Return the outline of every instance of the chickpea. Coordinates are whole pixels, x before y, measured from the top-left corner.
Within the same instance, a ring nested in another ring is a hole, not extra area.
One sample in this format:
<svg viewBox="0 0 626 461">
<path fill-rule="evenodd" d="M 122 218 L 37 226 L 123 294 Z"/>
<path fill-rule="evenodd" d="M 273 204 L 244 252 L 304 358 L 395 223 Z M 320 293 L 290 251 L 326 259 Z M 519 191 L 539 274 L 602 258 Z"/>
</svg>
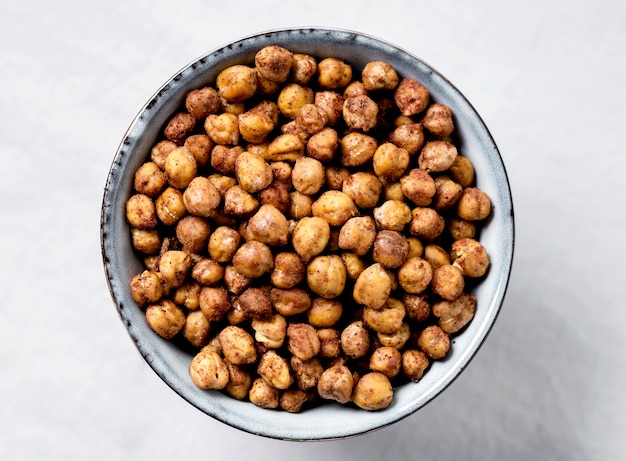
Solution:
<svg viewBox="0 0 626 461">
<path fill-rule="evenodd" d="M 182 333 L 186 340 L 194 347 L 201 347 L 207 344 L 210 327 L 209 322 L 201 311 L 197 310 L 189 313 L 186 317 L 184 325 L 182 329 Z"/>
<path fill-rule="evenodd" d="M 340 334 L 338 330 L 334 328 L 321 328 L 316 331 L 320 340 L 320 349 L 319 356 L 323 358 L 329 358 L 338 357 L 341 352 L 341 347 Z"/>
<path fill-rule="evenodd" d="M 224 213 L 238 217 L 246 217 L 251 215 L 257 211 L 259 207 L 259 201 L 251 194 L 238 185 L 235 185 L 226 191 L 224 198 Z"/>
<path fill-rule="evenodd" d="M 354 359 L 363 357 L 368 353 L 370 345 L 370 337 L 363 321 L 358 320 L 349 324 L 341 331 L 340 342 L 342 350 L 347 357 Z"/>
<path fill-rule="evenodd" d="M 450 264 L 450 255 L 444 248 L 439 245 L 431 243 L 425 246 L 423 256 L 433 269 L 436 269 L 444 265 Z"/>
<path fill-rule="evenodd" d="M 346 194 L 340 191 L 334 190 L 330 190 L 325 192 L 316 200 L 312 203 L 312 212 L 314 217 L 319 217 L 323 218 L 332 226 L 341 226 L 350 218 L 357 215 L 358 211 L 352 199 Z"/>
<path fill-rule="evenodd" d="M 126 201 L 126 218 L 130 225 L 138 229 L 146 230 L 155 228 L 157 225 L 157 211 L 155 203 L 150 197 L 144 194 L 134 194 Z"/>
<path fill-rule="evenodd" d="M 368 91 L 365 87 L 362 82 L 358 81 L 353 81 L 348 84 L 345 88 L 343 92 L 344 100 L 345 102 L 345 99 L 357 96 L 367 95 Z"/>
<path fill-rule="evenodd" d="M 240 134 L 239 129 L 239 120 L 238 115 L 230 113 L 223 113 L 219 114 L 211 114 L 205 119 L 204 126 L 205 132 L 213 142 L 219 145 L 236 145 L 239 141 Z"/>
<path fill-rule="evenodd" d="M 305 391 L 315 388 L 324 369 L 320 361 L 316 358 L 314 358 L 303 360 L 296 356 L 292 356 L 290 360 L 290 365 L 295 376 L 295 380 L 299 389 Z"/>
<path fill-rule="evenodd" d="M 287 325 L 285 317 L 277 313 L 273 313 L 268 320 L 257 319 L 253 319 L 251 325 L 255 333 L 255 340 L 265 345 L 270 348 L 277 349 L 282 346 L 286 337 Z"/>
<path fill-rule="evenodd" d="M 377 332 L 386 333 L 392 333 L 398 330 L 403 323 L 406 313 L 404 304 L 399 300 L 391 298 L 388 298 L 382 308 L 375 309 L 366 306 L 363 311 L 363 319 L 366 325 Z"/>
<path fill-rule="evenodd" d="M 220 104 L 221 110 L 225 113 L 233 114 L 234 115 L 238 115 L 244 112 L 246 107 L 244 102 L 235 102 L 229 101 L 220 95 Z M 259 79 L 257 75 L 257 85 Z"/>
<path fill-rule="evenodd" d="M 324 183 L 325 179 L 325 173 L 323 165 L 320 161 L 310 157 L 300 157 L 295 162 L 292 173 L 292 182 L 295 189 L 299 192 L 306 195 L 314 195 L 320 190 Z"/>
<path fill-rule="evenodd" d="M 211 152 L 214 146 L 212 141 L 206 134 L 198 134 L 187 137 L 183 145 L 183 146 L 190 150 L 196 160 L 198 166 L 204 166 L 209 163 Z"/>
<path fill-rule="evenodd" d="M 192 380 L 196 386 L 202 389 L 222 389 L 229 383 L 229 372 L 226 364 L 217 351 L 211 348 L 202 348 L 193 358 L 189 368 L 189 372 Z"/>
<path fill-rule="evenodd" d="M 409 243 L 398 231 L 384 230 L 378 233 L 375 240 L 372 254 L 374 261 L 381 264 L 384 268 L 396 268 L 403 264 L 407 259 L 409 250 Z"/>
<path fill-rule="evenodd" d="M 350 176 L 350 172 L 347 168 L 339 167 L 331 167 L 326 168 L 326 180 L 325 184 L 328 189 L 333 190 L 341 190 L 343 186 L 343 182 Z"/>
<path fill-rule="evenodd" d="M 290 119 L 294 119 L 299 109 L 306 104 L 310 104 L 314 102 L 314 93 L 311 88 L 302 86 L 296 83 L 289 83 L 283 87 L 278 96 L 277 100 L 277 104 L 281 114 Z"/>
<path fill-rule="evenodd" d="M 194 177 L 195 179 L 197 172 L 197 162 L 191 151 L 185 147 L 179 147 L 169 153 L 165 160 L 164 169 L 166 174 L 167 174 L 169 185 L 178 189 L 185 189 Z"/>
<path fill-rule="evenodd" d="M 233 65 L 223 70 L 217 75 L 216 84 L 219 95 L 229 102 L 242 102 L 251 97 L 255 94 L 257 87 L 257 74 L 255 69 L 244 65 Z"/>
<path fill-rule="evenodd" d="M 433 207 L 437 210 L 445 210 L 449 209 L 456 204 L 461 196 L 463 189 L 461 185 L 451 180 L 448 176 L 442 175 L 435 178 L 436 193 L 433 199 Z"/>
<path fill-rule="evenodd" d="M 407 259 L 417 256 L 423 256 L 424 250 L 424 246 L 420 240 L 414 237 L 405 238 L 409 244 L 409 251 Z"/>
<path fill-rule="evenodd" d="M 319 353 L 320 349 L 320 340 L 314 327 L 305 323 L 291 323 L 287 328 L 287 346 L 289 351 L 296 357 L 304 361 L 311 359 Z"/>
<path fill-rule="evenodd" d="M 288 317 L 304 313 L 308 310 L 311 305 L 311 299 L 309 293 L 303 289 L 299 288 L 284 289 L 272 288 L 270 292 L 271 301 L 274 307 L 275 311 L 284 316 Z"/>
<path fill-rule="evenodd" d="M 411 334 L 411 328 L 407 322 L 403 322 L 397 330 L 390 333 L 377 332 L 376 337 L 377 341 L 381 346 L 385 346 L 392 347 L 399 350 L 405 347 L 410 338 Z"/>
<path fill-rule="evenodd" d="M 287 389 L 280 395 L 279 404 L 280 408 L 290 413 L 297 413 L 301 412 L 303 407 L 310 399 L 311 395 L 308 393 L 299 389 Z"/>
<path fill-rule="evenodd" d="M 404 291 L 411 294 L 418 294 L 425 290 L 431 282 L 433 274 L 432 268 L 428 262 L 419 257 L 415 257 L 407 260 L 398 270 L 398 282 Z"/>
<path fill-rule="evenodd" d="M 255 64 L 258 71 L 263 77 L 269 80 L 277 82 L 285 82 L 289 76 L 291 68 L 294 62 L 293 53 L 286 49 L 276 45 L 271 45 L 263 48 L 256 53 L 255 58 Z"/>
<path fill-rule="evenodd" d="M 411 221 L 412 217 L 410 208 L 404 202 L 397 200 L 386 200 L 381 206 L 374 209 L 373 213 L 376 225 L 380 229 L 396 231 L 403 231 L 406 225 Z"/>
<path fill-rule="evenodd" d="M 229 381 L 224 390 L 232 397 L 238 400 L 242 400 L 248 396 L 252 383 L 251 374 L 242 366 L 235 365 L 231 363 L 226 363 L 229 373 Z"/>
<path fill-rule="evenodd" d="M 171 300 L 163 299 L 157 304 L 151 304 L 147 307 L 145 316 L 148 324 L 154 332 L 164 339 L 171 339 L 179 333 L 183 327 L 185 322 L 185 315 L 182 310 L 175 305 Z"/>
<path fill-rule="evenodd" d="M 221 287 L 217 287 L 203 286 L 200 292 L 199 299 L 199 306 L 201 311 L 210 322 L 219 322 L 223 318 L 227 311 L 231 308 L 231 304 L 229 296 L 226 290 Z"/>
<path fill-rule="evenodd" d="M 353 131 L 344 136 L 340 141 L 341 163 L 347 167 L 355 167 L 364 165 L 372 159 L 378 147 L 378 143 L 374 137 L 359 132 Z"/>
<path fill-rule="evenodd" d="M 225 263 L 231 260 L 241 241 L 241 238 L 238 232 L 227 226 L 220 226 L 210 235 L 208 243 L 208 250 L 211 258 L 220 263 Z"/>
<path fill-rule="evenodd" d="M 463 187 L 469 187 L 473 184 L 475 177 L 475 172 L 472 164 L 470 160 L 466 157 L 459 155 L 457 155 L 453 163 L 450 167 L 448 172 L 452 180 L 458 183 Z"/>
<path fill-rule="evenodd" d="M 243 151 L 237 158 L 235 166 L 235 173 L 239 184 L 241 188 L 250 193 L 254 193 L 259 191 L 270 185 L 273 179 L 271 168 L 267 162 L 260 156 Z"/>
<path fill-rule="evenodd" d="M 262 112 L 250 110 L 239 115 L 238 118 L 238 128 L 241 136 L 245 141 L 256 144 L 264 142 L 269 134 L 274 130 L 274 124 L 270 116 Z"/>
<path fill-rule="evenodd" d="M 460 240 L 464 238 L 474 238 L 476 235 L 476 224 L 473 222 L 464 220 L 457 218 L 450 218 L 447 223 L 447 230 L 453 240 Z"/>
<path fill-rule="evenodd" d="M 162 140 L 155 144 L 152 148 L 150 152 L 150 157 L 151 161 L 155 163 L 159 168 L 163 169 L 165 164 L 165 160 L 168 154 L 178 147 L 176 143 L 168 140 Z"/>
<path fill-rule="evenodd" d="M 394 68 L 384 61 L 372 61 L 366 64 L 362 72 L 362 79 L 364 87 L 369 91 L 380 90 L 393 90 L 399 84 L 399 78 Z"/>
<path fill-rule="evenodd" d="M 305 104 L 299 108 L 294 117 L 294 121 L 298 129 L 305 133 L 307 137 L 318 133 L 326 126 L 328 119 L 325 111 L 317 106 L 313 102 Z"/>
<path fill-rule="evenodd" d="M 168 122 L 164 130 L 164 135 L 166 139 L 173 142 L 178 145 L 181 145 L 184 139 L 192 132 L 195 127 L 196 119 L 191 115 L 184 112 L 179 112 L 172 117 Z"/>
<path fill-rule="evenodd" d="M 184 204 L 183 193 L 172 187 L 168 187 L 163 192 L 155 201 L 155 205 L 157 216 L 161 222 L 167 226 L 171 226 L 177 223 L 187 212 L 187 210 Z"/>
<path fill-rule="evenodd" d="M 464 276 L 475 278 L 483 276 L 487 271 L 490 265 L 490 260 L 485 248 L 481 243 L 474 239 L 464 238 L 453 243 L 451 247 L 451 257 L 453 265 L 460 268 Z"/>
<path fill-rule="evenodd" d="M 348 367 L 344 365 L 336 365 L 323 371 L 319 379 L 317 386 L 318 395 L 323 399 L 332 400 L 344 404 L 351 400 L 354 384 L 354 379 L 352 374 Z"/>
<path fill-rule="evenodd" d="M 396 127 L 391 133 L 388 140 L 400 148 L 404 148 L 411 157 L 421 150 L 424 144 L 425 140 L 423 131 L 423 127 L 421 123 L 408 123 Z"/>
<path fill-rule="evenodd" d="M 328 122 L 326 123 L 330 126 L 336 125 L 338 121 L 343 120 L 343 111 L 344 97 L 340 94 L 334 91 L 322 91 L 314 93 L 314 104 L 323 110 L 326 114 Z"/>
<path fill-rule="evenodd" d="M 436 294 L 449 301 L 453 301 L 459 297 L 463 291 L 465 283 L 462 271 L 456 266 L 451 265 L 443 265 L 435 269 L 434 268 L 433 277 L 431 283 L 431 290 Z"/>
<path fill-rule="evenodd" d="M 491 212 L 491 202 L 489 197 L 485 192 L 478 188 L 474 187 L 466 187 L 462 192 L 458 202 L 457 209 L 458 217 L 467 221 L 479 221 L 487 218 Z"/>
<path fill-rule="evenodd" d="M 194 215 L 204 217 L 209 217 L 214 215 L 216 209 L 219 205 L 221 201 L 221 197 L 218 190 L 208 178 L 201 176 L 197 176 L 191 180 L 183 193 L 183 201 L 188 211 Z"/>
<path fill-rule="evenodd" d="M 267 187 L 259 192 L 257 195 L 259 200 L 262 205 L 270 205 L 274 207 L 283 214 L 288 212 L 290 204 L 289 197 L 289 186 L 283 182 L 274 179 L 272 183 Z"/>
<path fill-rule="evenodd" d="M 383 186 L 383 196 L 386 201 L 392 200 L 403 201 L 405 197 L 402 191 L 402 187 L 400 182 L 398 181 L 393 182 L 385 181 L 385 184 Z"/>
<path fill-rule="evenodd" d="M 366 132 L 372 129 L 376 126 L 378 113 L 378 106 L 374 100 L 364 94 L 359 96 L 349 97 L 344 100 L 343 111 L 342 110 L 343 117 L 347 125 L 352 129 L 357 129 Z"/>
<path fill-rule="evenodd" d="M 317 328 L 324 328 L 331 327 L 339 321 L 343 313 L 343 308 L 341 303 L 336 300 L 330 300 L 322 298 L 316 298 L 312 300 L 311 305 L 307 312 L 307 320 L 310 325 Z"/>
<path fill-rule="evenodd" d="M 269 384 L 263 378 L 258 378 L 253 381 L 248 397 L 250 401 L 254 404 L 262 408 L 270 409 L 277 408 L 279 404 L 280 393 L 279 390 Z"/>
<path fill-rule="evenodd" d="M 352 401 L 359 407 L 366 410 L 373 411 L 381 410 L 387 408 L 391 403 L 393 399 L 393 389 L 388 377 L 382 373 L 373 371 L 366 374 L 360 378 L 356 384 L 352 398 Z"/>
<path fill-rule="evenodd" d="M 376 309 L 382 308 L 385 304 L 391 292 L 391 280 L 389 275 L 381 264 L 375 263 L 366 268 L 358 277 L 355 283 L 353 294 L 353 298 L 358 303 Z"/>
<path fill-rule="evenodd" d="M 370 357 L 369 366 L 370 370 L 382 373 L 389 378 L 396 376 L 400 371 L 402 363 L 402 354 L 395 348 L 388 346 L 382 346 L 377 348 L 376 348 Z"/>
<path fill-rule="evenodd" d="M 436 183 L 429 173 L 424 170 L 417 168 L 408 171 L 410 172 L 400 178 L 400 182 L 403 195 L 416 205 L 423 207 L 428 206 L 431 202 L 436 193 Z"/>
<path fill-rule="evenodd" d="M 288 239 L 289 226 L 286 218 L 277 208 L 271 205 L 262 205 L 259 209 L 256 214 L 249 219 L 247 229 L 251 239 L 264 243 L 271 246 L 282 246 L 286 244 Z"/>
<path fill-rule="evenodd" d="M 273 270 L 273 256 L 271 251 L 268 246 L 260 242 L 254 241 L 243 243 L 235 253 L 232 260 L 235 268 L 243 275 L 250 278 L 255 278 Z"/>
<path fill-rule="evenodd" d="M 273 95 L 278 92 L 281 86 L 281 82 L 276 82 L 268 79 L 261 75 L 257 68 L 257 90 L 256 94 L 262 96 L 269 96 Z"/>
<path fill-rule="evenodd" d="M 352 79 L 352 67 L 340 59 L 331 57 L 320 60 L 318 64 L 318 83 L 321 87 L 331 89 L 336 89 L 344 87 L 348 85 Z"/>
<path fill-rule="evenodd" d="M 161 255 L 159 263 L 159 271 L 164 282 L 169 288 L 176 288 L 182 285 L 190 270 L 192 265 L 192 259 L 190 255 L 187 251 L 170 250 Z"/>
<path fill-rule="evenodd" d="M 227 290 L 231 293 L 237 295 L 241 294 L 244 290 L 250 286 L 252 280 L 249 278 L 239 273 L 236 268 L 232 265 L 227 265 L 224 270 L 224 283 Z"/>
<path fill-rule="evenodd" d="M 157 164 L 151 161 L 143 163 L 136 171 L 134 177 L 134 187 L 137 192 L 145 195 L 151 198 L 157 197 L 162 191 L 167 184 L 167 176 L 165 172 L 161 170 Z"/>
<path fill-rule="evenodd" d="M 297 135 L 286 133 L 275 137 L 270 143 L 267 149 L 267 159 L 273 161 L 294 161 L 299 158 L 304 154 L 304 143 Z"/>
<path fill-rule="evenodd" d="M 157 273 L 149 270 L 145 270 L 142 272 L 132 277 L 130 284 L 130 291 L 133 299 L 139 306 L 143 306 L 149 303 L 155 303 L 161 299 L 163 295 L 163 287 L 161 279 Z"/>
<path fill-rule="evenodd" d="M 276 352 L 273 350 L 269 350 L 262 355 L 259 361 L 257 369 L 258 374 L 271 386 L 277 389 L 283 390 L 288 388 L 293 382 L 288 362 Z"/>
<path fill-rule="evenodd" d="M 296 225 L 292 233 L 292 244 L 295 251 L 305 263 L 309 262 L 312 258 L 320 254 L 326 247 L 330 238 L 330 225 L 326 220 L 320 217 L 303 217 Z"/>
<path fill-rule="evenodd" d="M 376 237 L 376 228 L 374 219 L 368 216 L 350 218 L 341 228 L 339 233 L 338 244 L 339 248 L 351 251 L 358 256 L 362 256 L 369 252 L 373 244 Z"/>
<path fill-rule="evenodd" d="M 173 300 L 177 305 L 182 306 L 189 310 L 195 310 L 199 308 L 199 298 L 202 286 L 195 281 L 187 281 L 175 290 Z"/>
<path fill-rule="evenodd" d="M 330 299 L 337 297 L 343 292 L 346 282 L 346 270 L 341 257 L 331 254 L 332 255 L 317 256 L 311 260 L 307 267 L 307 284 L 312 291 L 323 298 Z"/>
<path fill-rule="evenodd" d="M 333 160 L 339 145 L 339 140 L 337 132 L 333 128 L 325 127 L 318 132 L 312 135 L 308 140 L 306 146 L 307 155 L 323 163 L 328 163 Z"/>
<path fill-rule="evenodd" d="M 219 95 L 215 89 L 210 87 L 205 87 L 203 88 L 190 90 L 185 99 L 185 107 L 192 116 L 197 119 L 204 119 L 210 114 L 216 113 L 220 107 Z"/>
<path fill-rule="evenodd" d="M 342 185 L 342 191 L 348 195 L 359 208 L 373 208 L 378 204 L 379 198 L 382 191 L 382 184 L 378 178 L 373 174 L 360 171 L 362 172 L 355 172 L 345 179 Z"/>
<path fill-rule="evenodd" d="M 224 268 L 219 263 L 212 259 L 208 258 L 204 258 L 197 262 L 193 267 L 191 273 L 191 277 L 203 285 L 215 285 L 223 280 L 224 272 Z"/>
<path fill-rule="evenodd" d="M 239 296 L 238 300 L 246 318 L 260 320 L 267 320 L 271 318 L 273 311 L 272 307 L 273 301 L 265 291 L 259 288 L 253 287 L 249 287 Z"/>
<path fill-rule="evenodd" d="M 302 85 L 307 85 L 310 81 L 317 71 L 317 61 L 313 56 L 306 54 L 298 53 L 294 53 L 292 57 L 293 61 L 290 71 L 289 79 L 293 82 Z"/>
<path fill-rule="evenodd" d="M 421 168 L 428 172 L 441 172 L 449 169 L 453 165 L 454 161 L 458 154 L 455 146 L 447 141 L 430 141 L 423 147 L 418 158 L 418 163 Z"/>
<path fill-rule="evenodd" d="M 437 213 L 434 209 L 426 207 L 417 207 L 412 210 L 412 219 L 410 225 L 409 232 L 416 237 L 431 241 L 438 237 L 442 233 L 445 226 L 445 222 L 442 216 Z"/>
<path fill-rule="evenodd" d="M 403 176 L 409 164 L 410 158 L 408 151 L 389 142 L 385 142 L 376 148 L 373 157 L 373 165 L 376 175 L 392 181 L 399 179 Z"/>
<path fill-rule="evenodd" d="M 433 313 L 439 320 L 438 325 L 445 333 L 452 334 L 457 332 L 467 325 L 473 318 L 475 314 L 477 301 L 475 295 L 468 293 L 463 293 L 454 300 L 443 300 L 435 303 L 432 309 Z"/>
<path fill-rule="evenodd" d="M 422 120 L 423 126 L 431 133 L 438 137 L 443 138 L 450 136 L 454 130 L 454 124 L 451 109 L 445 105 L 440 103 L 436 103 L 429 106 Z"/>
<path fill-rule="evenodd" d="M 254 344 L 254 340 L 250 334 L 240 327 L 231 325 L 226 327 L 219 332 L 218 338 L 225 360 L 236 365 L 242 365 L 255 363 L 257 359 L 256 350 Z"/>
<path fill-rule="evenodd" d="M 289 289 L 295 287 L 304 279 L 305 267 L 301 259 L 296 253 L 285 252 L 281 252 L 275 255 L 274 267 L 271 276 L 272 283 L 275 287 L 283 289 Z"/>
<path fill-rule="evenodd" d="M 420 113 L 426 109 L 430 101 L 430 96 L 428 90 L 413 78 L 403 78 L 400 82 L 395 90 L 394 97 L 395 102 L 402 115 L 409 116 Z"/>
<path fill-rule="evenodd" d="M 359 256 L 354 253 L 350 252 L 343 252 L 341 255 L 344 264 L 346 268 L 347 274 L 350 279 L 356 280 L 360 274 L 364 271 L 366 267 L 364 262 Z"/>
<path fill-rule="evenodd" d="M 423 376 L 430 362 L 427 356 L 422 351 L 415 349 L 407 349 L 402 354 L 402 373 L 413 382 L 418 382 Z"/>
<path fill-rule="evenodd" d="M 438 325 L 432 325 L 425 328 L 421 333 L 418 339 L 418 344 L 422 351 L 431 359 L 436 360 L 444 358 L 448 354 L 450 347 L 450 340 L 448 334 L 443 331 Z"/>
</svg>

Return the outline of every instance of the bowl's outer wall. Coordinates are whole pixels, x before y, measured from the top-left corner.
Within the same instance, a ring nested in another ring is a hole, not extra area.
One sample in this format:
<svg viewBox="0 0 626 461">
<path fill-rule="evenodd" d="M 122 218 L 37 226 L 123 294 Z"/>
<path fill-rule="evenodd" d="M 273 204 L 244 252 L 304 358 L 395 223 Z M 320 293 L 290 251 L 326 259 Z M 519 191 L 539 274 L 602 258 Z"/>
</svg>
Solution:
<svg viewBox="0 0 626 461">
<path fill-rule="evenodd" d="M 332 29 L 307 28 L 270 31 L 245 38 L 202 56 L 175 75 L 150 99 L 129 127 L 114 158 L 106 184 L 101 219 L 101 236 L 104 266 L 111 293 L 119 313 L 139 351 L 156 373 L 175 391 L 203 412 L 227 424 L 250 433 L 278 439 L 303 440 L 335 439 L 365 433 L 391 424 L 413 413 L 439 394 L 456 378 L 480 347 L 495 321 L 504 299 L 512 264 L 514 240 L 513 204 L 506 171 L 494 140 L 478 114 L 462 94 L 434 69 L 413 55 L 382 40 L 355 32 Z M 272 44 L 282 45 L 294 52 L 306 53 L 319 57 L 333 56 L 344 59 L 354 67 L 356 77 L 367 62 L 380 59 L 389 62 L 401 77 L 413 77 L 429 89 L 432 100 L 448 105 L 455 115 L 459 152 L 471 160 L 476 170 L 478 186 L 487 192 L 492 199 L 493 211 L 489 222 L 481 231 L 480 240 L 488 250 L 491 261 L 490 273 L 474 290 L 478 300 L 476 316 L 467 328 L 453 340 L 451 353 L 445 360 L 434 363 L 420 382 L 407 384 L 396 389 L 394 401 L 388 409 L 378 412 L 367 412 L 336 404 L 330 404 L 298 414 L 262 409 L 247 402 L 241 402 L 219 393 L 200 390 L 189 379 L 188 368 L 191 357 L 171 343 L 160 338 L 147 326 L 143 311 L 132 301 L 128 285 L 131 278 L 142 270 L 142 263 L 132 250 L 125 214 L 125 202 L 131 194 L 134 170 L 149 158 L 150 149 L 159 138 L 166 122 L 183 104 L 186 93 L 192 89 L 214 84 L 218 71 L 237 62 L 253 64 L 254 54 L 261 48 Z"/>
</svg>

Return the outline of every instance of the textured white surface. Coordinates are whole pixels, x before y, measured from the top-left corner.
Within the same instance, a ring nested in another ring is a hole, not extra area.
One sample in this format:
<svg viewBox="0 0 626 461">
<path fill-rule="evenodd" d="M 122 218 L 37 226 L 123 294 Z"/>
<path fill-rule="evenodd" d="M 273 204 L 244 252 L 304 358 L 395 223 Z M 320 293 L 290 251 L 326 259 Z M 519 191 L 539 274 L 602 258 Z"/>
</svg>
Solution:
<svg viewBox="0 0 626 461">
<path fill-rule="evenodd" d="M 423 2 L 414 1 L 360 2 L 208 2 L 187 0 L 120 2 L 33 0 L 0 4 L 0 46 L 2 61 L 0 96 L 1 209 L 0 394 L 0 460 L 120 459 L 323 459 L 619 460 L 624 454 L 626 339 L 621 330 L 626 318 L 622 297 L 624 247 L 619 241 L 626 226 L 626 195 L 621 187 L 626 160 L 623 150 L 626 98 L 626 4 L 620 1 L 572 2 L 537 0 L 508 3 L 483 0 Z M 99 221 L 102 192 L 112 157 L 128 125 L 143 104 L 166 79 L 198 55 L 244 35 L 280 26 L 331 26 L 357 30 L 386 39 L 418 55 L 449 78 L 469 99 L 487 123 L 507 165 L 515 203 L 517 238 L 515 264 L 507 298 L 495 328 L 469 367 L 445 393 L 414 415 L 386 429 L 350 440 L 318 443 L 288 443 L 251 436 L 214 421 L 180 399 L 145 365 L 117 316 L 104 280 L 99 245 Z"/>
</svg>

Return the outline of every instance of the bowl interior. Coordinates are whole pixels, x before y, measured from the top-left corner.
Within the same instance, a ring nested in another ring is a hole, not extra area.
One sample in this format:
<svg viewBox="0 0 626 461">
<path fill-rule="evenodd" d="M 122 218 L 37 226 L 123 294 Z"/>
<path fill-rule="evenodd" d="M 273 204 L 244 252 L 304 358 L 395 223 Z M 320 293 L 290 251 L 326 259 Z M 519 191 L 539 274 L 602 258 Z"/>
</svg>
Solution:
<svg viewBox="0 0 626 461">
<path fill-rule="evenodd" d="M 227 424 L 250 433 L 279 439 L 302 440 L 334 439 L 360 434 L 389 425 L 413 413 L 443 391 L 465 367 L 481 345 L 493 324 L 504 299 L 513 257 L 514 231 L 512 199 L 505 168 L 495 143 L 480 117 L 462 94 L 440 74 L 417 57 L 382 40 L 358 33 L 343 30 L 307 28 L 272 31 L 248 37 L 208 53 L 182 69 L 160 88 L 141 110 L 127 131 L 114 158 L 106 184 L 101 217 L 101 237 L 104 266 L 111 293 L 119 313 L 139 351 L 156 373 L 176 392 L 203 412 Z M 131 194 L 134 171 L 147 159 L 167 120 L 181 106 L 188 91 L 214 82 L 218 72 L 225 67 L 237 63 L 253 63 L 254 55 L 260 48 L 275 43 L 296 52 L 308 53 L 317 57 L 332 56 L 344 59 L 358 71 L 369 61 L 379 59 L 390 63 L 401 77 L 412 76 L 429 89 L 432 100 L 448 105 L 455 115 L 459 152 L 471 160 L 476 170 L 477 186 L 489 194 L 493 207 L 492 217 L 481 230 L 480 240 L 486 247 L 492 260 L 489 274 L 474 290 L 478 303 L 475 317 L 465 330 L 454 338 L 450 354 L 445 360 L 434 363 L 420 382 L 406 384 L 395 390 L 394 403 L 384 411 L 368 412 L 330 403 L 298 414 L 262 409 L 250 403 L 238 401 L 220 393 L 203 391 L 195 386 L 189 377 L 188 368 L 191 357 L 172 343 L 157 336 L 146 323 L 143 311 L 132 301 L 128 285 L 129 280 L 142 269 L 142 263 L 132 250 L 125 214 L 125 202 Z"/>
</svg>

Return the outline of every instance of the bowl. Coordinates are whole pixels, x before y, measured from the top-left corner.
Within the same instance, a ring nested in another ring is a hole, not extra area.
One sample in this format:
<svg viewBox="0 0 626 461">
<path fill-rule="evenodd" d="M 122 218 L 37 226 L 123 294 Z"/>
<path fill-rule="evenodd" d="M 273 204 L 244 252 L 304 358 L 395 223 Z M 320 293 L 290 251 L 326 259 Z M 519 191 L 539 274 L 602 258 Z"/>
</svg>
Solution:
<svg viewBox="0 0 626 461">
<path fill-rule="evenodd" d="M 209 52 L 183 68 L 169 79 L 147 102 L 130 125 L 115 153 L 106 183 L 101 212 L 101 243 L 106 279 L 117 311 L 136 347 L 147 363 L 162 380 L 185 400 L 206 414 L 237 429 L 269 438 L 300 441 L 339 439 L 366 433 L 395 423 L 414 413 L 443 392 L 465 368 L 478 351 L 494 324 L 503 303 L 512 265 L 514 242 L 513 204 L 505 167 L 494 140 L 478 113 L 458 89 L 437 71 L 413 54 L 376 37 L 348 30 L 321 28 L 295 28 L 269 31 L 245 37 Z M 344 405 L 329 403 L 295 414 L 264 409 L 245 401 L 239 401 L 219 392 L 201 390 L 192 383 L 188 371 L 191 355 L 173 343 L 157 336 L 146 323 L 144 312 L 132 299 L 128 281 L 142 269 L 142 263 L 132 249 L 124 204 L 132 192 L 134 171 L 146 159 L 168 120 L 182 104 L 188 91 L 214 82 L 218 72 L 225 67 L 238 63 L 253 63 L 254 54 L 263 47 L 273 43 L 295 52 L 307 53 L 317 57 L 333 56 L 345 60 L 358 70 L 369 61 L 379 59 L 389 62 L 401 77 L 409 76 L 418 80 L 429 90 L 432 100 L 448 105 L 455 115 L 457 144 L 460 152 L 471 160 L 476 170 L 477 186 L 489 194 L 493 206 L 491 216 L 481 231 L 480 240 L 489 252 L 491 264 L 488 275 L 473 289 L 478 305 L 474 319 L 461 334 L 454 337 L 450 354 L 443 360 L 434 362 L 419 382 L 401 385 L 395 390 L 393 403 L 384 410 L 370 412 Z"/>
</svg>

